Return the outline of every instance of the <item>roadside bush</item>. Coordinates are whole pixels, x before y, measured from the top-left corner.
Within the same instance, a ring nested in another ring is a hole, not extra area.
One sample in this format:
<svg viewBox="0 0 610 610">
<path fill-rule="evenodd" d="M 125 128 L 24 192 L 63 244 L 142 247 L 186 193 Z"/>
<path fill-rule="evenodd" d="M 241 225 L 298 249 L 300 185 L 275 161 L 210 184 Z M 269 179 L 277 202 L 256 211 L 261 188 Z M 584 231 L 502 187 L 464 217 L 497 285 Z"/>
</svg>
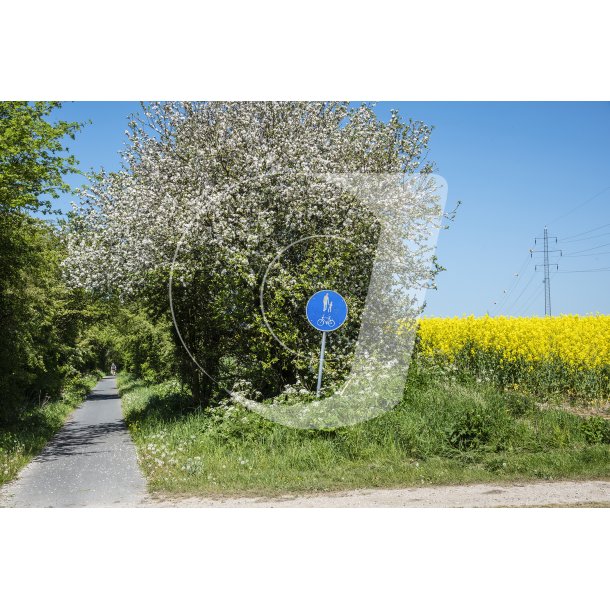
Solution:
<svg viewBox="0 0 610 610">
<path fill-rule="evenodd" d="M 505 406 L 514 417 L 521 417 L 536 410 L 536 404 L 534 399 L 530 396 L 509 391 L 504 392 L 504 398 Z"/>
<path fill-rule="evenodd" d="M 475 449 L 488 443 L 492 435 L 494 424 L 494 420 L 490 412 L 479 405 L 471 404 L 456 413 L 456 417 L 451 427 L 448 432 L 448 439 L 451 446 L 461 450 L 468 450 Z"/>
<path fill-rule="evenodd" d="M 594 416 L 586 419 L 581 424 L 584 435 L 589 444 L 593 444 L 610 443 L 610 421 L 598 416 Z"/>
</svg>

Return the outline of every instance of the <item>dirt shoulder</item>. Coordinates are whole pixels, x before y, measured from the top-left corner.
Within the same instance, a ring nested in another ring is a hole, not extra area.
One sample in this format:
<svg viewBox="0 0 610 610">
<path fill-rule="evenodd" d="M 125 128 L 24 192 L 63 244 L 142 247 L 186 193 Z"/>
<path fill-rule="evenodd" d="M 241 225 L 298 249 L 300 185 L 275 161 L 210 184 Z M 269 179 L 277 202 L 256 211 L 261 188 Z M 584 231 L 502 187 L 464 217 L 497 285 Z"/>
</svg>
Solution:
<svg viewBox="0 0 610 610">
<path fill-rule="evenodd" d="M 445 486 L 399 489 L 367 489 L 318 495 L 294 496 L 288 495 L 275 498 L 253 497 L 245 498 L 175 497 L 158 494 L 150 495 L 145 502 L 145 506 L 156 507 L 260 508 L 265 507 L 290 508 L 368 508 L 391 507 L 479 507 L 483 508 L 500 507 L 610 507 L 610 481 L 559 481 L 504 485 L 481 484 L 462 486 Z"/>
</svg>

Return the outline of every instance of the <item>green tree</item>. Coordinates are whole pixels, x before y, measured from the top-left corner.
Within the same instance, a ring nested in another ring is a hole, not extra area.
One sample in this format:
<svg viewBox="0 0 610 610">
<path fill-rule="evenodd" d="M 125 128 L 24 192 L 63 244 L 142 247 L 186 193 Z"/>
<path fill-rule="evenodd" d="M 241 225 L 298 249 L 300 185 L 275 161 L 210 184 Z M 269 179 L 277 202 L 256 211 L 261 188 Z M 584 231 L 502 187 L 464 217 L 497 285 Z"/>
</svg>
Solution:
<svg viewBox="0 0 610 610">
<path fill-rule="evenodd" d="M 6 419 L 35 398 L 59 393 L 63 382 L 73 369 L 70 363 L 79 326 L 70 319 L 70 309 L 83 311 L 72 303 L 79 293 L 67 289 L 61 278 L 60 262 L 64 255 L 57 231 L 48 223 L 31 216 L 32 212 L 51 213 L 51 200 L 70 188 L 63 178 L 68 174 L 76 172 L 77 163 L 63 143 L 65 137 L 73 138 L 81 125 L 63 121 L 49 122 L 49 115 L 61 105 L 54 102 L 0 102 L 0 261 L 0 418 Z"/>
<path fill-rule="evenodd" d="M 77 161 L 62 141 L 67 137 L 73 139 L 82 125 L 75 122 L 57 121 L 53 123 L 48 120 L 50 114 L 62 105 L 58 102 L 0 102 L 0 210 L 4 213 L 11 210 L 51 211 L 51 199 L 57 198 L 60 192 L 67 192 L 69 188 L 64 179 L 65 174 L 78 172 Z"/>
</svg>

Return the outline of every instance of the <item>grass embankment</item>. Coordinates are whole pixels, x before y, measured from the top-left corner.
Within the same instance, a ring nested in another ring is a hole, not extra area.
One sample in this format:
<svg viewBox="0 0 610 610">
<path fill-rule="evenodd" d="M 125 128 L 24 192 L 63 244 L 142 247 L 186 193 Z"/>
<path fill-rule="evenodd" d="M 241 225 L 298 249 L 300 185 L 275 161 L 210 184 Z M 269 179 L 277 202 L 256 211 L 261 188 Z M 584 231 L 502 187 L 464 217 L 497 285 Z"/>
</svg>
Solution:
<svg viewBox="0 0 610 610">
<path fill-rule="evenodd" d="M 610 477 L 610 422 L 599 418 L 584 419 L 568 412 L 550 408 L 539 409 L 530 397 L 500 391 L 484 384 L 447 382 L 412 370 L 403 402 L 393 410 L 373 420 L 352 427 L 333 431 L 295 430 L 273 423 L 240 407 L 218 408 L 211 412 L 193 412 L 190 399 L 175 381 L 151 386 L 124 375 L 119 380 L 126 419 L 138 449 L 140 462 L 153 491 L 199 494 L 259 494 L 304 493 L 346 489 L 542 479 Z"/>
<path fill-rule="evenodd" d="M 0 485 L 12 480 L 29 461 L 39 454 L 46 444 L 60 429 L 73 409 L 84 400 L 85 396 L 94 386 L 100 375 L 85 375 L 74 380 L 67 389 L 60 400 L 25 409 L 9 423 L 0 424 Z"/>
</svg>

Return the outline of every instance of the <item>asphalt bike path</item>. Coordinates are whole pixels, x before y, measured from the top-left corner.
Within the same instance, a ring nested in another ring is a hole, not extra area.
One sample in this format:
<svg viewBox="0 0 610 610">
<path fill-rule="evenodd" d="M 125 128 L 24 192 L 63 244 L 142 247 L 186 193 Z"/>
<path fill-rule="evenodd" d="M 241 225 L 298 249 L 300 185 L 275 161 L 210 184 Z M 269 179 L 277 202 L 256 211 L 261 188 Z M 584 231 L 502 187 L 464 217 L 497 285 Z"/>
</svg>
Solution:
<svg viewBox="0 0 610 610">
<path fill-rule="evenodd" d="M 146 482 L 138 467 L 136 451 L 122 415 L 120 400 L 114 376 L 101 379 L 84 402 L 74 411 L 64 426 L 48 444 L 40 455 L 22 470 L 18 478 L 0 489 L 0 506 L 13 507 L 93 507 L 138 506 L 146 496 Z"/>
</svg>

